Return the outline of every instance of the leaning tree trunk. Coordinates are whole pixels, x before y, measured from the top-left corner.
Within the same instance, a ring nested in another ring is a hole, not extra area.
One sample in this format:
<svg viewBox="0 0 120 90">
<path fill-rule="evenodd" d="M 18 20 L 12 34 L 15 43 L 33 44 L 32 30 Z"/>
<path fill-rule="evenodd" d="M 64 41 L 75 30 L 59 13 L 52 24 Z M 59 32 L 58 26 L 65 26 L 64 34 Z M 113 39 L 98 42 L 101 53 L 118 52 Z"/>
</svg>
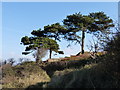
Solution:
<svg viewBox="0 0 120 90">
<path fill-rule="evenodd" d="M 50 48 L 49 52 L 50 50 L 49 58 L 51 59 L 52 54 L 52 50 Z"/>
<path fill-rule="evenodd" d="M 85 35 L 85 31 L 83 29 L 82 34 L 82 39 L 81 50 L 81 54 L 84 54 L 84 43 Z"/>
</svg>

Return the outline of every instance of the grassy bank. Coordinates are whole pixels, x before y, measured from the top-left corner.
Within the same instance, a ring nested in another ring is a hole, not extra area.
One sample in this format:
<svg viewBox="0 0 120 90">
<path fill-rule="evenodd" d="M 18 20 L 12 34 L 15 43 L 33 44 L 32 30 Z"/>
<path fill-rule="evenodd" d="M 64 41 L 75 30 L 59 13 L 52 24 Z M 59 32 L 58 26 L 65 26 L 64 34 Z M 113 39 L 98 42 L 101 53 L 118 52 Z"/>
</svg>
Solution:
<svg viewBox="0 0 120 90">
<path fill-rule="evenodd" d="M 25 63 L 20 64 L 22 65 L 10 66 L 3 68 L 3 81 L 2 79 L 3 83 L 3 88 L 26 88 L 31 85 L 35 84 L 39 82 L 46 82 L 50 81 L 50 78 L 49 77 L 44 70 L 42 70 L 39 66 L 34 63 L 36 62 L 23 62 Z"/>
</svg>

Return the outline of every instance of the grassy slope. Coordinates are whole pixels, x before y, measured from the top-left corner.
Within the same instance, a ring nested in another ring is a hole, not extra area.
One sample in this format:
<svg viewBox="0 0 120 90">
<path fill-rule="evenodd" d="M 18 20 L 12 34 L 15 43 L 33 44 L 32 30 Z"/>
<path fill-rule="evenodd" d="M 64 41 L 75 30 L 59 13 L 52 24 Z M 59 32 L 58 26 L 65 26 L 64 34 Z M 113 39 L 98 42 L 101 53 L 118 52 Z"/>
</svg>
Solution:
<svg viewBox="0 0 120 90">
<path fill-rule="evenodd" d="M 23 63 L 20 65 L 19 65 L 5 69 L 4 73 L 8 74 L 6 75 L 5 76 L 4 81 L 7 81 L 7 83 L 2 86 L 5 88 L 24 88 L 28 89 L 33 88 L 45 88 L 43 89 L 52 88 L 114 88 L 119 87 L 119 75 L 115 76 L 114 71 L 116 70 L 113 70 L 109 67 L 114 66 L 110 64 L 108 67 L 109 62 L 105 62 L 107 61 L 104 59 L 111 59 L 112 62 L 113 56 L 106 56 L 108 57 L 104 56 L 105 57 L 100 57 L 95 60 L 101 61 L 97 63 L 92 59 L 86 59 L 74 61 L 70 61 L 64 62 L 66 61 L 51 63 L 49 63 L 42 66 L 43 69 L 40 68 L 41 65 L 37 65 L 33 62 L 29 62 Z M 118 54 L 118 57 L 115 58 L 118 59 L 120 58 Z M 50 79 L 49 77 L 50 75 Z M 47 71 L 44 71 L 45 70 Z M 111 72 L 112 71 L 114 72 Z"/>
<path fill-rule="evenodd" d="M 57 73 L 52 79 L 50 83 L 48 83 L 47 88 L 109 88 L 116 87 L 116 83 L 115 85 L 116 79 L 114 78 L 108 73 L 104 71 L 98 71 L 97 69 L 98 65 L 96 64 L 89 64 L 91 65 L 87 65 L 80 69 L 76 70 L 77 69 L 69 70 L 65 70 L 57 72 Z"/>
<path fill-rule="evenodd" d="M 12 67 L 7 67 L 4 69 L 3 70 L 3 79 L 4 85 L 3 83 L 3 88 L 26 88 L 31 85 L 33 85 L 39 82 L 46 82 L 50 81 L 50 78 L 49 77 L 44 70 L 43 70 L 33 62 L 26 62 L 21 65 L 19 65 Z"/>
<path fill-rule="evenodd" d="M 50 83 L 47 84 L 46 88 L 95 88 L 93 89 L 98 88 L 120 88 L 119 84 L 120 82 L 120 73 L 118 69 L 119 62 L 120 58 L 119 54 L 115 53 L 117 54 L 111 55 L 113 54 L 109 54 L 98 58 L 96 59 L 100 62 L 96 63 L 94 63 L 87 65 L 84 66 L 84 67 L 76 69 L 66 69 L 62 71 L 57 71 L 54 73 L 54 77 L 52 78 Z"/>
<path fill-rule="evenodd" d="M 76 68 L 72 68 L 74 67 L 74 63 L 73 66 L 73 67 L 61 69 L 62 70 L 54 70 L 53 74 L 51 78 L 51 81 L 50 82 L 41 84 L 41 83 L 34 85 L 33 88 L 37 88 L 41 85 L 44 89 L 51 88 L 95 88 L 93 89 L 100 88 L 120 88 L 119 84 L 120 82 L 120 77 L 119 77 L 120 75 L 117 74 L 120 74 L 116 72 L 115 67 L 114 69 L 110 69 L 112 68 L 116 65 L 118 64 L 111 64 L 111 62 L 109 62 L 109 60 L 112 61 L 115 59 L 116 61 L 116 59 L 120 59 L 120 56 L 118 55 L 116 55 L 116 57 L 109 55 L 111 56 L 107 55 L 109 56 L 103 56 L 96 59 L 100 61 L 97 63 L 96 63 L 91 60 L 93 62 L 89 64 L 85 64 L 84 66 L 80 67 L 80 66 Z"/>
</svg>

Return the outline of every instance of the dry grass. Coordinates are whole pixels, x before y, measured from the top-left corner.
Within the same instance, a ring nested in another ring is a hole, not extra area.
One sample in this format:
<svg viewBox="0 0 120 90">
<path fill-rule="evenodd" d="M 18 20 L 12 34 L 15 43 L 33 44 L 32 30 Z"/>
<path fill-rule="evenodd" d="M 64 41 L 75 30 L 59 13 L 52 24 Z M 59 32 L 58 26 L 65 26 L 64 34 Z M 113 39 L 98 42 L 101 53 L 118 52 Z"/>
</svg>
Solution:
<svg viewBox="0 0 120 90">
<path fill-rule="evenodd" d="M 3 70 L 4 76 L 2 80 L 4 84 L 1 86 L 4 88 L 27 88 L 28 86 L 33 85 L 39 82 L 46 82 L 50 81 L 50 79 L 46 72 L 43 70 L 38 66 L 34 64 L 29 63 L 25 63 L 27 64 L 15 66 L 8 69 L 9 68 L 6 68 Z M 8 74 L 9 72 L 9 76 Z"/>
<path fill-rule="evenodd" d="M 40 82 L 49 82 L 50 80 L 51 79 L 47 76 L 45 76 L 38 74 L 33 74 L 28 77 L 24 78 L 16 78 L 14 81 L 12 80 L 13 81 L 4 85 L 3 84 L 3 88 L 26 88 L 31 85 L 33 85 Z"/>
<path fill-rule="evenodd" d="M 47 87 L 50 88 L 94 88 L 92 89 L 101 88 L 117 88 L 115 87 L 119 85 L 116 85 L 116 78 L 109 75 L 111 74 L 107 73 L 105 73 L 107 72 L 101 69 L 103 71 L 99 71 L 100 69 L 99 70 L 100 66 L 97 64 L 91 64 L 89 65 L 85 65 L 83 68 L 75 70 L 76 69 L 71 70 L 73 69 L 68 69 L 61 71 L 55 73 L 56 76 L 55 76 L 52 78 L 50 83 L 48 83 Z M 102 66 L 101 68 L 103 68 Z"/>
</svg>

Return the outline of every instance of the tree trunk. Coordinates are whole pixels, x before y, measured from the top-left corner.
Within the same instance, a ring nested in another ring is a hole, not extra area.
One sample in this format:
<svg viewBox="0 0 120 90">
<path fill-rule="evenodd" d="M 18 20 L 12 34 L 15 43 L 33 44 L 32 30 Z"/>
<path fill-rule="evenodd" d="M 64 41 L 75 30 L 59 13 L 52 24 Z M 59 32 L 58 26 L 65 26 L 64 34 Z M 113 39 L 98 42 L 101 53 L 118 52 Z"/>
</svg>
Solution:
<svg viewBox="0 0 120 90">
<path fill-rule="evenodd" d="M 50 48 L 50 53 L 49 58 L 51 59 L 52 54 L 52 50 Z"/>
<path fill-rule="evenodd" d="M 36 59 L 36 63 L 38 64 L 39 63 L 39 59 L 37 57 Z"/>
<path fill-rule="evenodd" d="M 82 42 L 81 49 L 81 53 L 84 54 L 84 43 L 85 35 L 85 31 L 83 29 L 82 34 Z"/>
<path fill-rule="evenodd" d="M 37 49 L 36 60 L 37 65 L 38 63 L 42 63 L 42 61 L 40 57 L 38 56 L 40 55 L 39 48 Z"/>
<path fill-rule="evenodd" d="M 39 49 L 37 48 L 36 60 L 37 65 L 39 63 L 39 59 L 38 55 Z"/>
<path fill-rule="evenodd" d="M 38 63 L 42 63 L 42 60 L 37 57 L 36 60 L 37 65 Z"/>
</svg>

